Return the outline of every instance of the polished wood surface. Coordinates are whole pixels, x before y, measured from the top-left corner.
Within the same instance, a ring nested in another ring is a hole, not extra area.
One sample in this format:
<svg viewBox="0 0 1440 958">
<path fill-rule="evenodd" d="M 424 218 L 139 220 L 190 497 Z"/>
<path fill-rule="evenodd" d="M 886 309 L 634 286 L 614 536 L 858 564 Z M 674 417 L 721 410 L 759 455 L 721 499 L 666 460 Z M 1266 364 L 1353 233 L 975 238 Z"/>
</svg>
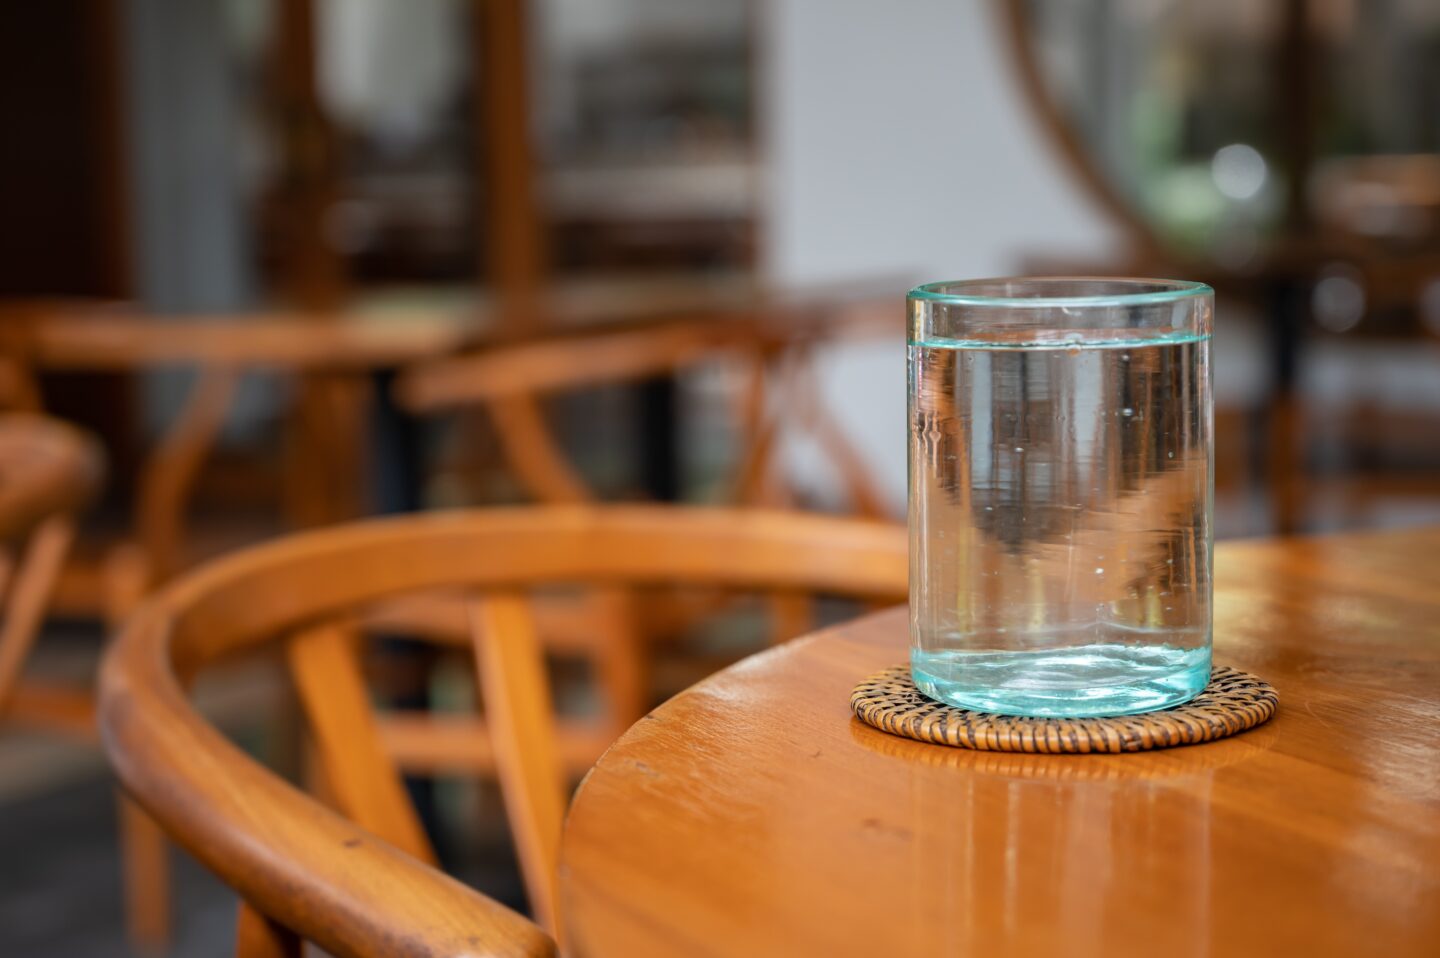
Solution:
<svg viewBox="0 0 1440 958">
<path fill-rule="evenodd" d="M 244 897 L 257 914 L 242 916 L 241 943 L 257 956 L 289 952 L 296 933 L 338 956 L 548 954 L 554 942 L 536 926 L 431 869 L 409 814 L 399 809 L 398 781 L 362 694 L 349 630 L 361 608 L 390 596 L 433 589 L 469 594 L 493 756 L 539 915 L 558 929 L 561 917 L 546 911 L 560 829 L 560 760 L 549 721 L 528 594 L 561 583 L 599 583 L 605 595 L 664 584 L 894 601 L 905 594 L 908 561 L 904 528 L 891 524 L 754 510 L 630 506 L 537 508 L 425 514 L 337 526 L 231 554 L 176 579 L 136 610 L 102 671 L 100 721 L 108 753 L 129 793 L 174 837 Z M 257 765 L 210 726 L 187 702 L 182 686 L 208 663 L 270 644 L 284 644 L 320 749 L 346 752 L 319 762 L 343 818 Z"/>
<path fill-rule="evenodd" d="M 1162 752 L 1111 756 L 1055 756 L 976 753 L 893 738 L 853 720 L 847 702 L 856 680 L 906 657 L 907 627 L 903 610 L 883 613 L 773 649 L 707 680 L 654 711 L 608 751 L 582 786 L 571 808 L 561 851 L 561 904 L 575 953 L 583 956 L 712 955 L 1435 955 L 1440 932 L 1440 529 L 1272 542 L 1235 542 L 1216 547 L 1215 657 L 1271 681 L 1281 698 L 1273 721 L 1234 739 Z"/>
</svg>

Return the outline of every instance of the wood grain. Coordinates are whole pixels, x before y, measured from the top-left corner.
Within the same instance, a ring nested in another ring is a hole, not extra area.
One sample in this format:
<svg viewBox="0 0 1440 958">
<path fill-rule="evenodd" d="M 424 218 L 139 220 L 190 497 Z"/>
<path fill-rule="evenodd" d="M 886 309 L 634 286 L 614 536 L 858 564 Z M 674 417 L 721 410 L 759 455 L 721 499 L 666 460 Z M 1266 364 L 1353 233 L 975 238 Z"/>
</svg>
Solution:
<svg viewBox="0 0 1440 958">
<path fill-rule="evenodd" d="M 885 612 L 769 651 L 705 681 L 656 710 L 609 750 L 582 786 L 568 816 L 561 854 L 561 902 L 575 951 L 586 956 L 874 954 L 1133 955 L 1433 955 L 1440 930 L 1440 529 L 1217 546 L 1216 657 L 1270 680 L 1284 703 L 1273 720 L 1243 736 L 1188 748 L 1128 755 L 1066 756 L 980 753 L 909 742 L 868 728 L 849 714 L 849 694 L 858 679 L 904 657 L 908 629 L 903 611 Z"/>
</svg>

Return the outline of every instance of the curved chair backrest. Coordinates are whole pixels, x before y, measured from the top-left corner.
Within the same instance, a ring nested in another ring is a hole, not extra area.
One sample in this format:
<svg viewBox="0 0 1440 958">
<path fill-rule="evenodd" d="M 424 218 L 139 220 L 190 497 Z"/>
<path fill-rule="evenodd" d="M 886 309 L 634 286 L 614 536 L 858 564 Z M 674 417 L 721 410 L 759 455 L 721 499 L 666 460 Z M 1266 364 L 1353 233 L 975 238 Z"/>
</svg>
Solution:
<svg viewBox="0 0 1440 958">
<path fill-rule="evenodd" d="M 535 501 L 547 503 L 593 502 L 596 496 L 569 460 L 548 424 L 540 401 L 552 395 L 604 384 L 632 383 L 723 360 L 746 370 L 748 377 L 742 408 L 742 465 L 737 469 L 737 483 L 742 472 L 764 473 L 769 461 L 750 462 L 768 451 L 755 445 L 763 430 L 765 364 L 779 345 L 757 323 L 740 320 L 685 319 L 625 329 L 577 331 L 529 342 L 495 346 L 471 355 L 446 358 L 415 366 L 396 380 L 396 398 L 412 413 L 429 415 L 484 407 L 492 423 L 508 468 Z"/>
<path fill-rule="evenodd" d="M 276 943 L 295 933 L 340 956 L 500 954 L 546 954 L 554 943 L 537 926 L 428 867 L 429 848 L 381 741 L 365 698 L 346 625 L 365 605 L 404 593 L 435 588 L 467 592 L 496 764 L 537 914 L 554 930 L 553 874 L 564 798 L 538 644 L 525 592 L 556 583 L 595 583 L 610 587 L 676 584 L 750 590 L 835 594 L 875 600 L 902 600 L 906 589 L 906 539 L 902 526 L 764 511 L 631 506 L 598 508 L 564 507 L 437 513 L 352 524 L 283 539 L 215 561 L 172 583 L 139 610 L 107 658 L 101 686 L 101 722 L 108 752 L 125 785 L 177 840 L 239 892 L 253 909 L 242 923 L 241 943 L 264 942 L 257 954 L 284 954 Z M 283 643 L 292 664 L 305 660 L 312 683 L 297 675 L 315 734 L 334 801 L 353 822 L 328 810 L 256 764 L 206 723 L 185 700 L 183 682 L 207 663 L 271 643 Z"/>
</svg>

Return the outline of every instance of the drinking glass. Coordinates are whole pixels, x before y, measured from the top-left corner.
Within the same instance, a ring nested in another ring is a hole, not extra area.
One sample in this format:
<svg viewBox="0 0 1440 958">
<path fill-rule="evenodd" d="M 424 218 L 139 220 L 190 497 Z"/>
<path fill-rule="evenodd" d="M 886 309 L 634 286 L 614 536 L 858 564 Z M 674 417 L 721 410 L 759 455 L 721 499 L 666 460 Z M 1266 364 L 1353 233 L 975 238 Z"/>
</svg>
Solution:
<svg viewBox="0 0 1440 958">
<path fill-rule="evenodd" d="M 911 672 L 922 693 L 952 705 L 995 713 L 1038 716 L 1099 716 L 1143 712 L 1180 704 L 1206 687 L 1211 669 L 1213 451 L 1210 352 L 1214 292 L 1204 284 L 1164 280 L 1059 277 L 974 280 L 921 285 L 908 296 L 909 493 Z"/>
</svg>

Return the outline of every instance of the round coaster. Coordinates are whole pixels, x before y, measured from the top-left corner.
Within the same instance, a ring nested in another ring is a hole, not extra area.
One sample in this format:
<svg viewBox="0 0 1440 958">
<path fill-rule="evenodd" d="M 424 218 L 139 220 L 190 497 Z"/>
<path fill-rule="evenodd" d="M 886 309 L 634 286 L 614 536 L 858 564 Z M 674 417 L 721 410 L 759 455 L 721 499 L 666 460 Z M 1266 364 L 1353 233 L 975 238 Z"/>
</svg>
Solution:
<svg viewBox="0 0 1440 958">
<path fill-rule="evenodd" d="M 1041 753 L 1107 753 L 1132 752 L 1202 743 L 1234 735 L 1267 721 L 1276 711 L 1278 697 L 1272 686 L 1255 676 L 1229 666 L 1215 666 L 1208 686 L 1191 701 L 1162 711 L 1106 718 L 1029 718 L 978 712 L 946 705 L 926 697 L 915 687 L 908 666 L 898 665 L 873 674 L 856 686 L 851 696 L 851 708 L 862 721 L 884 732 L 924 742 L 978 750 Z"/>
</svg>

